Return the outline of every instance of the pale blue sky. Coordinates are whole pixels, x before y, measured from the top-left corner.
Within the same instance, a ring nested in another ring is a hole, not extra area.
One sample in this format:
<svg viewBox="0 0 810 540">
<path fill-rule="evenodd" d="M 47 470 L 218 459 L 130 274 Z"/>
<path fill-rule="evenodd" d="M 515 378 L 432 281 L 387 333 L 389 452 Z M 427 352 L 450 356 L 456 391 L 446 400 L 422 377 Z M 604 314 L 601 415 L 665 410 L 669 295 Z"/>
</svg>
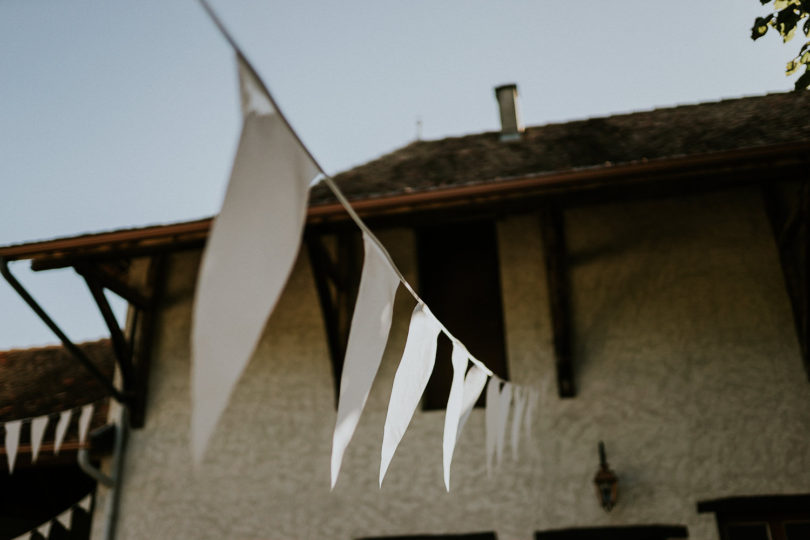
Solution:
<svg viewBox="0 0 810 540">
<path fill-rule="evenodd" d="M 442 0 L 308 2 L 302 1 L 212 1 L 310 150 L 328 171 L 337 172 L 406 144 L 414 139 L 416 118 L 422 118 L 424 139 L 497 129 L 498 119 L 492 88 L 507 82 L 518 83 L 524 122 L 530 125 L 791 89 L 793 80 L 783 76 L 784 65 L 798 45 L 769 36 L 754 44 L 749 38 L 752 21 L 764 11 L 757 0 L 730 0 L 662 2 L 589 0 L 581 2 Z M 148 224 L 180 221 L 215 214 L 221 201 L 240 127 L 232 53 L 196 1 L 51 1 L 7 0 L 0 4 L 0 163 L 1 192 L 0 245 Z M 77 276 L 69 271 L 32 273 L 20 262 L 12 268 L 75 341 L 105 335 L 100 318 Z M 0 282 L 0 349 L 56 341 L 4 283 Z"/>
</svg>

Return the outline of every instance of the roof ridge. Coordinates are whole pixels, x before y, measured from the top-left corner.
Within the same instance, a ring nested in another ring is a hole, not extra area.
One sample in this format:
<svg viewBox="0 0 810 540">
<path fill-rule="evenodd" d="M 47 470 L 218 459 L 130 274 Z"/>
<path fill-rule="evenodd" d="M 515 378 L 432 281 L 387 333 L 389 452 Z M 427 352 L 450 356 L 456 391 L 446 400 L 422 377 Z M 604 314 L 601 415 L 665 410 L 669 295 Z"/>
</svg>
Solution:
<svg viewBox="0 0 810 540">
<path fill-rule="evenodd" d="M 45 345 L 25 347 L 17 347 L 10 349 L 0 350 L 0 356 L 5 356 L 13 354 L 51 351 L 60 349 L 65 350 L 64 345 L 60 344 L 52 344 L 48 345 Z M 80 342 L 80 343 L 75 344 L 80 347 L 99 345 L 106 342 L 110 342 L 110 338 L 101 338 L 93 340 Z"/>
</svg>

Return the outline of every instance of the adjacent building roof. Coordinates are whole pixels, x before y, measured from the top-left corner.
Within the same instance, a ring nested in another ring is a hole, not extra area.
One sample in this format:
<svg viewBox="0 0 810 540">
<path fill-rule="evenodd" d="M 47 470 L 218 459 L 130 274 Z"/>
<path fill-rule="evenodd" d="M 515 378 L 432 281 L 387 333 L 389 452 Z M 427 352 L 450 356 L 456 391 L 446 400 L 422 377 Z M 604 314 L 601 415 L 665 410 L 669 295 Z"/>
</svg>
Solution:
<svg viewBox="0 0 810 540">
<path fill-rule="evenodd" d="M 0 422 L 57 413 L 65 409 L 77 407 L 100 400 L 108 395 L 106 389 L 74 358 L 61 345 L 45 347 L 0 351 Z M 81 348 L 106 376 L 112 378 L 114 367 L 114 358 L 110 341 L 106 339 L 82 344 Z"/>
</svg>

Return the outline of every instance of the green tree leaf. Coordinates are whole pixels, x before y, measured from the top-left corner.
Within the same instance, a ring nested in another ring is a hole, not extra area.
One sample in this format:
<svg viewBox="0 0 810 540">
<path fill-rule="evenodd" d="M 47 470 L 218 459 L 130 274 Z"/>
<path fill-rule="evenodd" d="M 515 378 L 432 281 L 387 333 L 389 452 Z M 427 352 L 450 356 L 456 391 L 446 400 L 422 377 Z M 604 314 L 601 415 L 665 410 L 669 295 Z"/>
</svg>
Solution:
<svg viewBox="0 0 810 540">
<path fill-rule="evenodd" d="M 761 5 L 772 4 L 770 8 L 773 12 L 764 17 L 757 17 L 751 30 L 751 40 L 757 40 L 768 32 L 769 26 L 774 27 L 785 43 L 793 38 L 800 23 L 805 19 L 802 29 L 806 36 L 810 36 L 810 0 L 760 0 Z M 804 64 L 805 70 L 794 83 L 796 91 L 810 88 L 810 40 L 802 45 L 797 55 L 786 64 L 786 75 L 790 76 L 796 74 L 800 67 Z"/>
<path fill-rule="evenodd" d="M 766 33 L 768 29 L 768 25 L 775 15 L 771 14 L 766 17 L 757 17 L 752 28 L 752 34 L 751 38 L 755 40 L 761 37 Z"/>
<path fill-rule="evenodd" d="M 796 80 L 794 88 L 797 91 L 806 90 L 810 85 L 810 68 L 806 68 L 804 73 Z"/>
</svg>

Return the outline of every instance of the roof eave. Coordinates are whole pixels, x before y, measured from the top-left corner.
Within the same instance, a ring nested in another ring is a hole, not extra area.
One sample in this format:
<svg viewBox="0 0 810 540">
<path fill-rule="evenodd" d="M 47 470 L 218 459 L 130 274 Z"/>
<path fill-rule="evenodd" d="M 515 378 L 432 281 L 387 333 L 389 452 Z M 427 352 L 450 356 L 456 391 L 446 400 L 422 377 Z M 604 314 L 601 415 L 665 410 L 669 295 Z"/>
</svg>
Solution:
<svg viewBox="0 0 810 540">
<path fill-rule="evenodd" d="M 517 198 L 588 192 L 616 188 L 631 188 L 635 185 L 700 175 L 705 176 L 733 170 L 748 170 L 766 163 L 771 166 L 810 164 L 810 140 L 793 143 L 738 149 L 707 154 L 671 157 L 617 164 L 608 163 L 592 167 L 540 173 L 510 178 L 494 178 L 487 181 L 408 193 L 399 193 L 378 197 L 352 200 L 352 205 L 361 217 L 370 218 L 445 209 L 468 204 L 490 205 Z M 123 250 L 137 248 L 145 254 L 152 250 L 179 248 L 204 244 L 214 218 L 207 218 L 195 221 L 83 235 L 0 247 L 0 256 L 8 261 L 110 255 Z M 308 224 L 328 224 L 348 221 L 349 217 L 341 205 L 336 202 L 312 205 L 308 208 L 307 220 Z"/>
</svg>

